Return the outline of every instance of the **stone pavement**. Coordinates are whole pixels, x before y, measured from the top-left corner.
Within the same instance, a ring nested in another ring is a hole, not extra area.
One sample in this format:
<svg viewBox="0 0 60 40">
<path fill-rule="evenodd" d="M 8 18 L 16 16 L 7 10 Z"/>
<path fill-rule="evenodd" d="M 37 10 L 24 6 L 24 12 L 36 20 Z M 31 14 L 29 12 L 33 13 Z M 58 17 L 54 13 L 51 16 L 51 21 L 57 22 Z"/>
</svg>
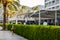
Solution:
<svg viewBox="0 0 60 40">
<path fill-rule="evenodd" d="M 0 40 L 28 40 L 16 34 L 9 31 L 0 31 Z"/>
</svg>

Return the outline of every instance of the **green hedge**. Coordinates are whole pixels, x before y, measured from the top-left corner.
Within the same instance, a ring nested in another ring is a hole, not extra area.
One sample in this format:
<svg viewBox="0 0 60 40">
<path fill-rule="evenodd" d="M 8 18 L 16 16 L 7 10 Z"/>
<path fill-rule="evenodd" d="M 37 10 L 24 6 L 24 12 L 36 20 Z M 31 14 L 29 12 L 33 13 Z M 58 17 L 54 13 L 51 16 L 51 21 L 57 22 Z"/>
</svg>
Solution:
<svg viewBox="0 0 60 40">
<path fill-rule="evenodd" d="M 40 25 L 42 26 L 34 25 L 24 25 L 20 24 L 22 25 L 17 24 L 19 25 L 14 25 L 14 31 L 15 33 L 24 37 L 30 40 L 60 40 L 60 27 L 58 26 L 44 26 Z M 8 29 L 10 30 L 12 25 L 8 25 Z"/>
</svg>

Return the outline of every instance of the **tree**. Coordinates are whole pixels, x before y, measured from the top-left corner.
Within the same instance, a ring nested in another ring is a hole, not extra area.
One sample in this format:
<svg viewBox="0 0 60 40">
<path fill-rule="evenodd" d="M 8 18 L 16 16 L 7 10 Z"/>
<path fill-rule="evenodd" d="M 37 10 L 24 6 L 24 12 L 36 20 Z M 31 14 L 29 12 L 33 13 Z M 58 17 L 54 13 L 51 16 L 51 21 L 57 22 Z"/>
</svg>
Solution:
<svg viewBox="0 0 60 40">
<path fill-rule="evenodd" d="M 27 12 L 27 6 L 22 6 L 22 10 L 24 14 L 25 13 Z"/>
<path fill-rule="evenodd" d="M 27 12 L 27 6 L 22 6 L 20 10 L 20 11 L 17 12 L 20 14 L 22 14 Z"/>
<path fill-rule="evenodd" d="M 8 4 L 13 4 L 14 3 L 14 2 L 18 4 L 15 0 L 0 0 L 0 3 L 4 4 L 3 5 L 3 11 L 4 9 L 3 18 L 3 30 L 5 30 L 6 26 L 6 17 L 7 11 L 6 13 L 6 8 Z M 15 5 L 13 5 L 13 6 L 14 6 Z"/>
<path fill-rule="evenodd" d="M 7 12 L 7 23 L 8 21 L 9 16 L 11 18 L 13 16 L 15 15 L 13 14 L 17 13 L 15 12 L 19 10 L 17 9 L 21 6 L 20 5 L 18 2 L 14 1 L 13 2 L 8 4 L 6 8 Z"/>
<path fill-rule="evenodd" d="M 31 13 L 33 11 L 31 10 L 27 10 L 27 13 Z"/>
<path fill-rule="evenodd" d="M 39 7 L 37 6 L 31 8 L 33 9 L 31 10 L 35 11 L 39 11 Z"/>
</svg>

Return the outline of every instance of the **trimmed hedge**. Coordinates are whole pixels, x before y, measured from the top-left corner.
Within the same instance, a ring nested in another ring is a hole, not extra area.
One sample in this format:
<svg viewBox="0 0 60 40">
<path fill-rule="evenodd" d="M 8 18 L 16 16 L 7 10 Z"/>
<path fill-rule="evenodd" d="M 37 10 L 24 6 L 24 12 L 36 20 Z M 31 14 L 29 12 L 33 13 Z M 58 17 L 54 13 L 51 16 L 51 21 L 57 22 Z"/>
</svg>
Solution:
<svg viewBox="0 0 60 40">
<path fill-rule="evenodd" d="M 14 31 L 15 33 L 24 37 L 28 39 L 29 40 L 60 40 L 60 26 L 44 26 L 40 25 L 42 26 L 34 25 L 24 25 L 20 24 L 22 25 L 17 24 L 19 25 L 14 25 Z M 8 25 L 8 29 L 10 30 L 12 25 Z"/>
</svg>

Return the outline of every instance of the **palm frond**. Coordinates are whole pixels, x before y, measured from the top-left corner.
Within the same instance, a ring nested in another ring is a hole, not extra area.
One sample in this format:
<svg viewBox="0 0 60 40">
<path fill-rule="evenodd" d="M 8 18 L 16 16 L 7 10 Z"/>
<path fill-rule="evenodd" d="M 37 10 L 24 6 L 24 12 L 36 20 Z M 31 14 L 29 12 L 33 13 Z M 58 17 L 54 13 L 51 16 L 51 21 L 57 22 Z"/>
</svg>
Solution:
<svg viewBox="0 0 60 40">
<path fill-rule="evenodd" d="M 16 1 L 11 2 L 19 7 L 21 5 Z"/>
<path fill-rule="evenodd" d="M 7 6 L 9 9 L 10 10 L 16 11 L 17 9 L 17 7 L 16 6 L 12 4 L 8 4 Z"/>
<path fill-rule="evenodd" d="M 36 6 L 32 8 L 32 10 L 37 11 L 40 9 L 38 8 L 40 7 Z"/>
<path fill-rule="evenodd" d="M 27 13 L 31 13 L 33 11 L 31 10 L 27 10 Z"/>
<path fill-rule="evenodd" d="M 14 7 L 15 11 L 19 10 L 18 9 L 14 4 L 12 4 Z"/>
</svg>

